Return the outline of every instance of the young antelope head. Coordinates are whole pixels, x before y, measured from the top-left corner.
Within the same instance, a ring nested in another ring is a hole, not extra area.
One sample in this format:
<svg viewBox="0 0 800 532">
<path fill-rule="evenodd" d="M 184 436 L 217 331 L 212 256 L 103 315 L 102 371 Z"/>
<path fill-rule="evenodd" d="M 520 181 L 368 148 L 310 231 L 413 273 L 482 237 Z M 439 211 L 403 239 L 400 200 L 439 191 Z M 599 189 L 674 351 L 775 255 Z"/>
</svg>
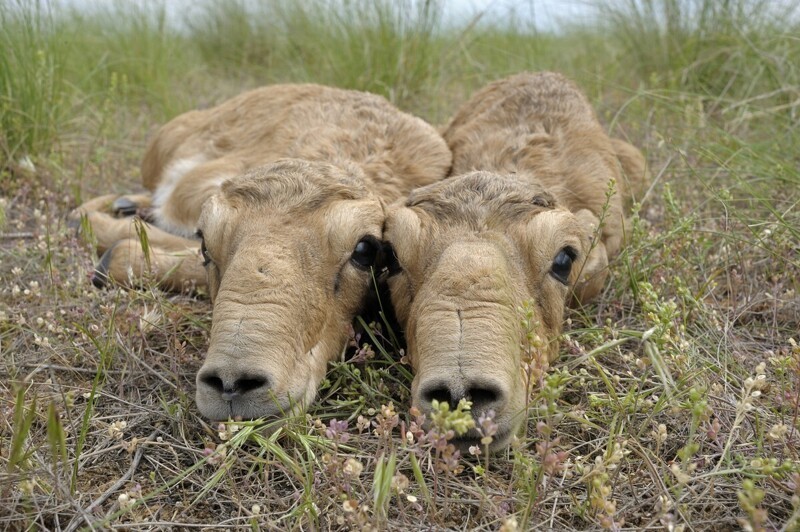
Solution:
<svg viewBox="0 0 800 532">
<path fill-rule="evenodd" d="M 395 204 L 388 210 L 384 238 L 393 249 L 396 263 L 390 266 L 389 288 L 397 316 L 405 331 L 409 357 L 415 373 L 412 388 L 413 405 L 429 413 L 433 399 L 455 407 L 461 399 L 471 400 L 474 418 L 493 410 L 499 429 L 490 448 L 502 448 L 523 423 L 527 384 L 522 367 L 525 338 L 520 310 L 526 302 L 535 310 L 535 332 L 548 343 L 542 355 L 554 359 L 565 307 L 578 280 L 601 271 L 606 265 L 605 252 L 593 252 L 592 243 L 596 218 L 587 211 L 574 213 L 557 205 L 553 197 L 540 186 L 509 176 L 477 171 L 415 190 L 404 204 Z M 463 449 L 480 442 L 480 436 L 474 428 L 456 442 Z"/>
<path fill-rule="evenodd" d="M 381 200 L 368 193 L 362 182 L 334 165 L 285 159 L 225 182 L 218 193 L 205 203 L 199 222 L 213 311 L 210 344 L 205 362 L 198 373 L 196 400 L 201 414 L 215 420 L 276 416 L 312 401 L 325 374 L 327 363 L 338 356 L 346 341 L 348 325 L 359 311 L 372 283 L 371 268 L 380 260 L 382 231 L 385 215 Z"/>
</svg>

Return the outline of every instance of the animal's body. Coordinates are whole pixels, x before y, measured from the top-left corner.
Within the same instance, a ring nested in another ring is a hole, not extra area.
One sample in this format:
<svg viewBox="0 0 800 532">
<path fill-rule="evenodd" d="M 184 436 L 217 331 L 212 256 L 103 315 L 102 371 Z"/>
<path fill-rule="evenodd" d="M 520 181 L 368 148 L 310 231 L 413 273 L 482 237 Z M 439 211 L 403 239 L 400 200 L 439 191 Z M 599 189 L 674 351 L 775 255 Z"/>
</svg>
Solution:
<svg viewBox="0 0 800 532">
<path fill-rule="evenodd" d="M 420 119 L 402 112 L 377 95 L 313 85 L 275 85 L 247 92 L 214 108 L 184 113 L 163 126 L 151 141 L 142 164 L 142 180 L 151 195 L 96 198 L 77 210 L 87 216 L 103 253 L 96 275 L 96 285 L 111 279 L 121 283 L 138 282 L 149 274 L 164 288 L 180 289 L 189 283 L 207 287 L 214 304 L 210 345 L 205 363 L 198 375 L 197 401 L 202 413 L 213 419 L 266 417 L 312 400 L 329 362 L 339 354 L 346 341 L 347 327 L 362 307 L 373 278 L 370 270 L 379 263 L 386 204 L 407 195 L 412 189 L 442 179 L 451 167 L 451 153 L 437 131 Z M 149 249 L 144 250 L 136 230 L 137 225 L 148 233 Z M 126 214 L 147 211 L 147 225 Z"/>
<path fill-rule="evenodd" d="M 535 346 L 545 361 L 555 356 L 566 304 L 573 298 L 584 303 L 599 293 L 606 277 L 608 260 L 618 252 L 624 241 L 624 205 L 645 178 L 645 160 L 637 149 L 623 141 L 609 138 L 584 95 L 571 81 L 555 73 L 523 74 L 497 81 L 480 90 L 458 110 L 442 134 L 453 152 L 452 177 L 416 190 L 389 209 L 385 237 L 396 253 L 395 275 L 389 280 L 393 304 L 408 341 L 408 352 L 415 374 L 412 390 L 413 401 L 424 413 L 430 410 L 433 399 L 454 404 L 464 398 L 472 400 L 475 418 L 491 409 L 500 428 L 493 447 L 503 446 L 521 424 L 528 382 L 521 370 L 527 335 L 519 309 L 529 303 L 534 312 L 533 333 L 543 345 Z M 463 439 L 464 446 L 479 443 L 480 435 L 474 430 Z"/>
</svg>

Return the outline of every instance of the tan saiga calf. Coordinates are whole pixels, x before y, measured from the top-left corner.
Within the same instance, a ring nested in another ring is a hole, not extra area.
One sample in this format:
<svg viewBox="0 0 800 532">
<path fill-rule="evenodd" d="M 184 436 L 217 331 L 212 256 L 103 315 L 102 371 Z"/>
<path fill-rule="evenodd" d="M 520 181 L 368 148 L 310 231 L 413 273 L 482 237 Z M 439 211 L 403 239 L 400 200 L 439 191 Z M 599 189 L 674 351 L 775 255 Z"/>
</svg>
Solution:
<svg viewBox="0 0 800 532">
<path fill-rule="evenodd" d="M 148 268 L 130 218 L 114 218 L 114 213 L 101 212 L 104 205 L 125 215 L 150 202 L 152 224 L 147 227 L 150 246 L 149 269 L 165 287 L 178 288 L 188 281 L 207 285 L 213 301 L 212 327 L 206 360 L 197 377 L 197 403 L 202 414 L 212 419 L 249 418 L 274 415 L 313 400 L 330 360 L 336 359 L 347 339 L 347 327 L 361 309 L 372 281 L 371 268 L 379 266 L 385 217 L 384 203 L 404 197 L 412 188 L 443 179 L 451 165 L 451 154 L 441 136 L 430 125 L 395 108 L 380 96 L 313 85 L 276 85 L 245 93 L 211 109 L 183 114 L 162 127 L 149 147 L 142 166 L 143 180 L 153 196 L 96 199 L 79 210 L 87 214 L 102 248 L 108 249 L 101 259 L 99 276 L 126 282 Z"/>
<path fill-rule="evenodd" d="M 502 448 L 522 423 L 527 387 L 521 367 L 523 328 L 518 308 L 531 301 L 537 320 L 536 333 L 548 343 L 546 355 L 555 357 L 565 307 L 572 294 L 583 303 L 597 294 L 603 285 L 608 259 L 619 251 L 624 239 L 623 198 L 644 179 L 645 162 L 640 152 L 625 142 L 608 138 L 585 97 L 570 81 L 555 73 L 525 74 L 491 83 L 462 106 L 443 133 L 453 153 L 453 177 L 413 191 L 406 201 L 390 207 L 384 238 L 393 248 L 397 259 L 389 285 L 397 316 L 405 331 L 410 359 L 416 374 L 411 388 L 414 405 L 427 412 L 433 399 L 453 405 L 463 398 L 472 400 L 474 417 L 493 409 L 499 429 L 491 448 Z M 600 232 L 596 234 L 609 183 L 614 178 L 619 192 L 610 199 Z M 479 442 L 479 434 L 473 430 L 458 442 L 462 448 Z"/>
</svg>

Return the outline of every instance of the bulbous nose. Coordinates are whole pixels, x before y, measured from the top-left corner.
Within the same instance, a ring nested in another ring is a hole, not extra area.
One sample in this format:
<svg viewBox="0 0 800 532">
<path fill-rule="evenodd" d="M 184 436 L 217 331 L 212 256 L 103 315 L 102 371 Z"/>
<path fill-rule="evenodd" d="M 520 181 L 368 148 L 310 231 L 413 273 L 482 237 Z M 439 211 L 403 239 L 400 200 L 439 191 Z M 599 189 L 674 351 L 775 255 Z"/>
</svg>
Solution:
<svg viewBox="0 0 800 532">
<path fill-rule="evenodd" d="M 203 397 L 202 405 L 207 406 L 205 414 L 217 418 L 224 412 L 223 418 L 228 417 L 228 412 L 234 414 L 242 409 L 233 404 L 247 395 L 260 398 L 268 397 L 272 387 L 272 380 L 268 374 L 256 370 L 238 371 L 228 367 L 203 367 L 197 375 L 198 398 Z M 252 404 L 252 400 L 247 402 Z M 269 413 L 264 411 L 264 415 Z"/>
<path fill-rule="evenodd" d="M 212 371 L 200 374 L 200 380 L 201 384 L 209 388 L 219 395 L 224 401 L 230 401 L 239 396 L 251 391 L 263 388 L 265 392 L 269 387 L 269 380 L 266 376 L 260 375 L 242 375 L 237 377 L 229 376 L 226 378 L 221 377 L 218 373 Z"/>
<path fill-rule="evenodd" d="M 471 401 L 472 405 L 471 409 L 474 415 L 479 415 L 491 409 L 497 412 L 503 411 L 508 401 L 508 395 L 501 383 L 487 377 L 459 377 L 445 378 L 433 377 L 420 382 L 417 395 L 417 403 L 423 411 L 430 411 L 433 400 L 450 405 L 451 410 L 456 408 L 459 402 L 463 399 Z"/>
</svg>

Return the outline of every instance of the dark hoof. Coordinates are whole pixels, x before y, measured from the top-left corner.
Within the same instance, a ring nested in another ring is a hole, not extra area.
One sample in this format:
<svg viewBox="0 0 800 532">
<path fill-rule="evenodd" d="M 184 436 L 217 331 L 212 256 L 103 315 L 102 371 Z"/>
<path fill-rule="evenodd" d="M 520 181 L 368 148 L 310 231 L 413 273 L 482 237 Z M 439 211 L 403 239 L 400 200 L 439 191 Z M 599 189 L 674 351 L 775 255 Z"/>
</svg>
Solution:
<svg viewBox="0 0 800 532">
<path fill-rule="evenodd" d="M 146 223 L 155 224 L 155 214 L 153 209 L 148 207 L 144 207 L 137 210 L 136 215 Z"/>
<path fill-rule="evenodd" d="M 91 223 L 88 223 L 88 219 L 86 214 L 79 214 L 81 215 L 70 216 L 65 223 L 67 228 L 75 238 L 84 242 L 94 244 L 92 235 L 93 235 Z"/>
<path fill-rule="evenodd" d="M 78 218 L 71 217 L 66 219 L 66 227 L 71 231 L 77 236 L 81 236 L 82 232 L 82 220 L 79 216 Z"/>
<path fill-rule="evenodd" d="M 92 284 L 97 288 L 104 288 L 109 285 L 110 279 L 108 274 L 113 250 L 115 246 L 112 246 L 102 255 L 91 277 Z"/>
<path fill-rule="evenodd" d="M 119 217 L 133 216 L 137 213 L 138 205 L 124 196 L 117 199 L 112 203 L 111 210 L 113 215 Z"/>
</svg>

